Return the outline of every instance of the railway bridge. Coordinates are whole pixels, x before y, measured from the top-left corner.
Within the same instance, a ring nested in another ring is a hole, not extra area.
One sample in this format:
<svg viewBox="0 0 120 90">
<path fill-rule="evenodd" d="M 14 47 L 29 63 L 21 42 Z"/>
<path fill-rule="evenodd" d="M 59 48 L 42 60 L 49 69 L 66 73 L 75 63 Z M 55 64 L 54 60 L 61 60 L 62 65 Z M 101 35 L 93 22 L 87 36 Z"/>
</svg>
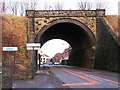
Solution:
<svg viewBox="0 0 120 90">
<path fill-rule="evenodd" d="M 120 45 L 111 29 L 106 23 L 103 17 L 105 17 L 105 10 L 103 9 L 99 9 L 95 10 L 28 10 L 26 11 L 26 15 L 29 21 L 28 25 L 28 29 L 30 37 L 28 41 L 29 42 L 34 43 L 41 43 L 41 46 L 49 40 L 54 39 L 60 39 L 64 40 L 69 43 L 72 49 L 70 54 L 69 57 L 69 62 L 68 64 L 70 65 L 82 67 L 92 68 L 101 69 L 105 70 L 118 71 L 118 67 L 119 51 L 120 50 L 119 45 Z M 32 61 L 32 68 L 36 68 L 37 57 L 37 52 L 33 51 L 31 59 Z"/>
</svg>

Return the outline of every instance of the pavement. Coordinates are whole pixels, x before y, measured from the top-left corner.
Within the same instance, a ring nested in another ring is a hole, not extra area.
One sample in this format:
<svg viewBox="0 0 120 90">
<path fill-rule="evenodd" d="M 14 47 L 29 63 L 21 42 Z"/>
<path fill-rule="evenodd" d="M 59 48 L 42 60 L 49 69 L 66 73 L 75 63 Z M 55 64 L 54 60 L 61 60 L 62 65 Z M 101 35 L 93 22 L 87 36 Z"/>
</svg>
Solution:
<svg viewBox="0 0 120 90">
<path fill-rule="evenodd" d="M 20 90 L 23 89 L 28 89 L 26 90 L 33 89 L 39 89 L 50 88 L 54 89 L 52 88 L 62 88 L 62 82 L 51 73 L 50 74 L 49 70 L 44 70 L 46 69 L 42 70 L 38 70 L 36 73 L 36 75 L 33 79 L 29 80 L 17 80 L 13 81 L 13 88 L 16 90 L 20 88 Z"/>
</svg>

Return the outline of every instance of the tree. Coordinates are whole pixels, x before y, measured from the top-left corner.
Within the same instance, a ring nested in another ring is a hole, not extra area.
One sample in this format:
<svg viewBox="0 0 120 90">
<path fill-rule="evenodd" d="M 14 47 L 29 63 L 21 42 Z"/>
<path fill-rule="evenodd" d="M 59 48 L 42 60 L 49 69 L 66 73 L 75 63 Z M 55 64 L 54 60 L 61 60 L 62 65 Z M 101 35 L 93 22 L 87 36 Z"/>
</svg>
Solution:
<svg viewBox="0 0 120 90">
<path fill-rule="evenodd" d="M 6 4 L 5 0 L 3 0 L 0 4 L 1 7 L 0 8 L 1 9 L 0 12 L 2 13 L 6 13 L 6 12 L 8 8 L 8 6 Z"/>
<path fill-rule="evenodd" d="M 19 3 L 17 2 L 12 2 L 11 4 L 10 2 L 10 7 L 14 15 L 15 13 L 17 16 L 19 5 L 18 7 Z"/>
<path fill-rule="evenodd" d="M 20 16 L 24 16 L 24 11 L 25 13 L 24 6 L 24 2 L 20 2 Z"/>
<path fill-rule="evenodd" d="M 30 9 L 30 7 L 29 2 L 21 2 L 20 5 L 20 16 L 24 16 L 25 15 L 25 11 Z"/>
<path fill-rule="evenodd" d="M 45 3 L 44 8 L 44 10 L 47 10 L 48 8 L 48 3 Z"/>
<path fill-rule="evenodd" d="M 48 7 L 50 11 L 52 8 L 52 6 L 50 5 Z"/>
<path fill-rule="evenodd" d="M 63 3 L 57 2 L 54 4 L 55 10 L 62 10 L 63 8 Z"/>
<path fill-rule="evenodd" d="M 90 2 L 86 2 L 81 1 L 77 2 L 79 10 L 88 10 L 92 9 L 93 4 Z"/>
<path fill-rule="evenodd" d="M 0 2 L 0 13 L 2 13 L 2 2 Z"/>
<path fill-rule="evenodd" d="M 105 2 L 96 2 L 96 9 L 107 9 L 107 6 Z"/>
<path fill-rule="evenodd" d="M 93 5 L 93 3 L 92 2 L 88 2 L 87 5 L 87 9 L 90 10 L 92 9 Z"/>
<path fill-rule="evenodd" d="M 86 10 L 87 6 L 87 2 L 86 2 L 80 1 L 82 2 L 78 2 L 78 8 L 81 10 Z"/>
<path fill-rule="evenodd" d="M 38 1 L 36 0 L 34 0 L 30 2 L 30 8 L 31 10 L 35 10 L 37 7 L 37 5 Z"/>
<path fill-rule="evenodd" d="M 44 10 L 51 10 L 52 8 L 53 7 L 46 2 L 44 6 Z"/>
</svg>

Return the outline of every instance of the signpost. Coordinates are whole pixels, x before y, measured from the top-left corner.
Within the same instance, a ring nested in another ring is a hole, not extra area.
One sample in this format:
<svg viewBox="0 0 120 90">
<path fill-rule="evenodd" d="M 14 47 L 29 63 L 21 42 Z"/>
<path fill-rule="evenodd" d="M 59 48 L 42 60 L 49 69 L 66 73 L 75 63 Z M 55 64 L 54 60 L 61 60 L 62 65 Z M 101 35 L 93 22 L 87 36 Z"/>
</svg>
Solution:
<svg viewBox="0 0 120 90">
<path fill-rule="evenodd" d="M 9 52 L 7 51 L 14 52 L 14 74 L 15 72 L 15 51 L 18 51 L 18 47 L 3 47 L 3 51 L 5 51 Z M 5 55 L 5 61 L 6 59 L 6 53 Z"/>
<path fill-rule="evenodd" d="M 12 63 L 6 62 L 7 61 L 6 58 L 6 53 L 9 52 L 14 52 L 14 63 L 13 61 L 14 67 L 13 65 L 14 69 L 14 74 L 15 72 L 15 52 L 18 51 L 18 47 L 3 47 L 2 50 L 3 51 L 5 52 L 4 56 L 5 54 L 5 59 L 3 63 L 2 62 L 3 67 L 2 71 L 3 69 L 2 73 L 3 83 L 3 86 L 2 84 L 3 88 L 12 88 Z"/>
<path fill-rule="evenodd" d="M 28 43 L 26 44 L 27 50 L 31 50 L 32 52 L 31 53 L 31 57 L 32 63 L 31 61 L 32 69 L 32 78 L 34 76 L 35 72 L 35 66 L 36 68 L 35 63 L 34 57 L 35 59 L 34 54 L 34 50 L 40 50 L 40 45 L 41 47 L 40 43 Z"/>
</svg>

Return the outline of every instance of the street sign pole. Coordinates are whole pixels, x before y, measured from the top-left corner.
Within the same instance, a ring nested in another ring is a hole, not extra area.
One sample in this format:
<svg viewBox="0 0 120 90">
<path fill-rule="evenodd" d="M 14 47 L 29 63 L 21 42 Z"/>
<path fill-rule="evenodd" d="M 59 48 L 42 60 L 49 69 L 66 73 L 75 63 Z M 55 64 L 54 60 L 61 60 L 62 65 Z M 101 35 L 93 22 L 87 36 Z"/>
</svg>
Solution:
<svg viewBox="0 0 120 90">
<path fill-rule="evenodd" d="M 32 79 L 34 77 L 36 70 L 35 57 L 35 50 L 39 50 L 40 48 L 40 43 L 28 43 L 26 44 L 27 50 L 31 50 L 31 63 L 32 75 Z"/>
<path fill-rule="evenodd" d="M 15 55 L 15 51 L 14 53 L 14 64 L 13 62 L 14 68 L 14 75 L 15 73 L 15 57 L 16 59 Z"/>
<path fill-rule="evenodd" d="M 14 52 L 14 56 L 13 54 L 14 58 L 13 63 L 14 67 L 13 65 L 14 69 L 14 75 L 15 73 L 15 59 L 16 57 L 15 52 L 18 51 L 18 47 L 3 47 L 3 51 L 6 52 Z M 8 53 L 3 54 L 5 55 L 5 62 L 6 60 L 6 54 Z"/>
<path fill-rule="evenodd" d="M 4 58 L 6 62 L 6 53 L 4 55 L 5 57 Z"/>
<path fill-rule="evenodd" d="M 14 61 L 13 60 L 14 64 L 14 69 L 13 67 L 14 71 L 15 74 L 15 52 L 18 51 L 18 47 L 3 47 L 2 50 L 3 51 L 5 52 L 4 56 L 5 54 L 5 58 L 3 59 L 5 59 L 3 63 L 2 62 L 3 66 L 2 71 L 3 69 L 2 73 L 3 71 L 2 76 L 4 78 L 2 82 L 3 89 L 4 88 L 10 88 L 11 90 L 12 86 L 12 63 L 7 62 L 6 56 L 7 52 L 13 52 L 12 54 L 12 56 L 14 52 Z"/>
</svg>

